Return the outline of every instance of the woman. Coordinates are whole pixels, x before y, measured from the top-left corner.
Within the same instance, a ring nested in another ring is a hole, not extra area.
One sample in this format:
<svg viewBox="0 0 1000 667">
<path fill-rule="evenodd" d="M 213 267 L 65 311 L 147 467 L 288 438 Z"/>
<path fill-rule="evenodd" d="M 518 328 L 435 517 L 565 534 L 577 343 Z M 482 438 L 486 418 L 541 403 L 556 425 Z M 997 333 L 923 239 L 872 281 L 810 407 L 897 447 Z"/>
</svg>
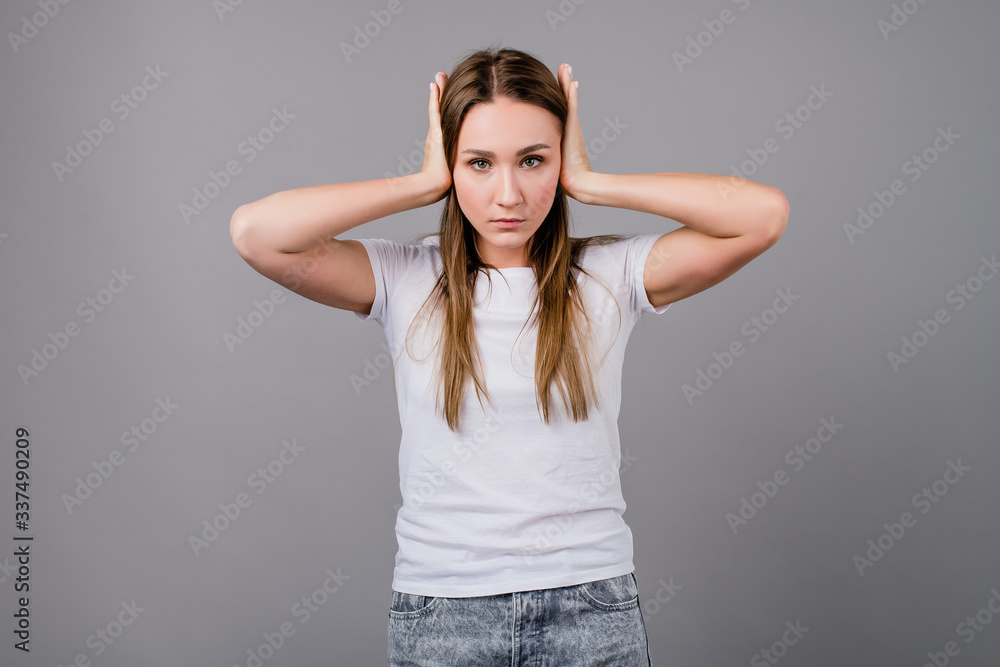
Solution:
<svg viewBox="0 0 1000 667">
<path fill-rule="evenodd" d="M 392 348 L 402 434 L 398 459 L 403 502 L 396 519 L 397 551 L 388 624 L 390 665 L 504 665 L 533 657 L 561 665 L 650 665 L 618 472 L 621 462 L 617 423 L 624 347 L 634 323 L 645 312 L 663 313 L 672 303 L 719 283 L 775 243 L 785 228 L 789 204 L 775 187 L 704 174 L 608 175 L 591 171 L 577 114 L 577 88 L 569 65 L 560 65 L 557 78 L 533 56 L 510 48 L 475 52 L 430 85 L 429 126 L 422 170 L 409 176 L 286 190 L 238 208 L 230 228 L 235 248 L 255 270 L 310 299 L 378 321 Z M 664 235 L 569 237 L 567 196 L 587 204 L 634 209 L 673 219 L 685 226 Z M 409 246 L 382 239 L 342 240 L 335 238 L 365 222 L 445 199 L 439 232 Z"/>
</svg>

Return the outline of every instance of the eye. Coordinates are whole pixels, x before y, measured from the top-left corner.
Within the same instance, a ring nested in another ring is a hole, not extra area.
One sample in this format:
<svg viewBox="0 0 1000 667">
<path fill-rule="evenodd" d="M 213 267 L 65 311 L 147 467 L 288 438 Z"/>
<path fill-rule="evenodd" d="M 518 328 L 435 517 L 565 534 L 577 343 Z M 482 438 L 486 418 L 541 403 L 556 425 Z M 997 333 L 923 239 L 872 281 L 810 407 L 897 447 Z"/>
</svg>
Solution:
<svg viewBox="0 0 1000 667">
<path fill-rule="evenodd" d="M 470 160 L 468 164 L 473 168 L 474 171 L 480 171 L 480 172 L 488 170 L 490 164 L 488 160 L 479 158 L 479 159 Z M 522 161 L 522 165 L 529 162 L 533 164 L 527 164 L 528 168 L 531 169 L 537 168 L 540 163 L 544 161 L 544 158 L 537 156 L 528 156 Z M 480 167 L 476 165 L 484 165 Z"/>
</svg>

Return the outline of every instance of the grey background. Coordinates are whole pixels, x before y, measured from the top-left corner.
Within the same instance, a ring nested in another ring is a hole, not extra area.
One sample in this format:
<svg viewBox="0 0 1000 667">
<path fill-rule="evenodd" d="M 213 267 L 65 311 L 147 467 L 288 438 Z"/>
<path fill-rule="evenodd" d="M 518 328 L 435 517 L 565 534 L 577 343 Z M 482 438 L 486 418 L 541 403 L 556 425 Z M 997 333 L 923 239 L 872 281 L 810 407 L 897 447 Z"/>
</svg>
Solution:
<svg viewBox="0 0 1000 667">
<path fill-rule="evenodd" d="M 278 287 L 253 271 L 232 248 L 228 226 L 235 207 L 282 189 L 403 174 L 422 159 L 428 83 L 472 49 L 496 43 L 528 50 L 554 70 L 569 61 L 580 83 L 581 121 L 595 170 L 617 173 L 676 171 L 728 174 L 772 136 L 780 147 L 749 178 L 781 188 L 792 206 L 789 226 L 779 243 L 728 281 L 638 323 L 626 362 L 620 423 L 623 450 L 636 462 L 621 471 L 642 602 L 654 665 L 770 664 L 758 653 L 775 645 L 784 665 L 923 665 L 955 641 L 949 665 L 994 665 L 1000 649 L 1000 621 L 987 606 L 1000 584 L 997 325 L 1000 280 L 989 280 L 961 309 L 946 297 L 1000 250 L 997 216 L 998 4 L 989 0 L 895 4 L 916 12 L 886 37 L 878 26 L 895 11 L 891 2 L 557 2 L 521 3 L 409 1 L 349 62 L 340 48 L 389 4 L 245 1 L 220 15 L 213 2 L 74 2 L 62 7 L 16 51 L 9 38 L 42 10 L 39 3 L 19 0 L 0 7 L 4 211 L 0 227 L 0 309 L 3 313 L 0 596 L 3 665 L 69 665 L 81 654 L 94 665 L 241 665 L 286 621 L 296 630 L 263 665 L 385 665 L 385 632 L 394 554 L 399 425 L 392 380 L 385 371 L 357 392 L 350 379 L 384 360 L 380 327 L 289 293 L 246 341 L 229 349 L 225 337 Z M 30 430 L 31 653 L 14 650 L 15 571 L 14 442 L 18 425 Z M 574 234 L 670 232 L 673 220 L 573 203 Z M 440 204 L 362 225 L 344 237 L 406 240 L 437 227 Z M 851 243 L 843 228 L 897 178 L 907 187 L 880 219 Z M 243 491 L 253 502 L 197 556 L 188 541 Z M 52 166 L 107 116 L 116 128 L 61 181 Z M 725 518 L 780 469 L 789 480 L 735 533 Z M 691 402 L 681 390 L 736 340 L 746 351 Z M 231 159 L 242 169 L 189 223 L 179 211 Z M 912 359 L 894 370 L 888 358 L 940 308 L 950 316 Z M 76 308 L 123 268 L 135 278 L 89 323 Z M 823 417 L 844 425 L 800 471 L 786 462 L 786 453 L 815 436 Z M 247 479 L 293 439 L 305 449 L 258 495 Z M 267 126 L 274 107 L 295 115 L 252 162 L 237 151 L 241 142 Z M 913 183 L 903 169 L 948 126 L 960 137 Z M 72 321 L 80 331 L 27 383 L 17 371 Z M 121 444 L 121 434 L 151 418 L 159 398 L 179 405 L 133 453 Z M 167 75 L 124 120 L 110 106 L 158 65 Z M 70 513 L 64 499 L 116 449 L 123 462 Z M 741 328 L 770 306 L 780 288 L 799 297 L 755 342 Z M 912 499 L 958 461 L 969 468 L 925 514 Z M 833 93 L 789 138 L 775 124 L 808 101 L 812 85 Z M 322 588 L 329 568 L 342 584 L 304 624 L 293 605 Z M 109 646 L 95 638 L 132 601 L 143 610 Z M 889 550 L 861 574 L 855 563 L 881 535 Z M 703 52 L 679 71 L 673 58 L 702 33 Z M 883 534 L 908 510 L 916 522 L 897 540 Z M 782 653 L 786 621 L 809 629 Z M 726 8 L 733 20 L 710 40 L 707 25 Z M 628 126 L 605 145 L 594 141 L 614 119 Z M 978 613 L 980 632 L 958 626 Z"/>
</svg>

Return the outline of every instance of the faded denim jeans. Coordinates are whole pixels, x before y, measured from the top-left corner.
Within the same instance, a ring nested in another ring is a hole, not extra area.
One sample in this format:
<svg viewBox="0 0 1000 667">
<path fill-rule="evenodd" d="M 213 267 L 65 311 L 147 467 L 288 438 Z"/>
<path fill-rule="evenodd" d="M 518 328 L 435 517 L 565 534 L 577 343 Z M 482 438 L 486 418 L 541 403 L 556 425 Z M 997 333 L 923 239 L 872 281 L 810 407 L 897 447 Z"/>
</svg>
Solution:
<svg viewBox="0 0 1000 667">
<path fill-rule="evenodd" d="M 477 597 L 454 598 L 425 596 L 392 591 L 388 623 L 388 658 L 390 667 L 512 667 L 589 667 L 594 666 L 647 667 L 651 665 L 644 621 L 639 603 L 637 583 L 633 572 L 625 575 L 570 586 Z"/>
</svg>

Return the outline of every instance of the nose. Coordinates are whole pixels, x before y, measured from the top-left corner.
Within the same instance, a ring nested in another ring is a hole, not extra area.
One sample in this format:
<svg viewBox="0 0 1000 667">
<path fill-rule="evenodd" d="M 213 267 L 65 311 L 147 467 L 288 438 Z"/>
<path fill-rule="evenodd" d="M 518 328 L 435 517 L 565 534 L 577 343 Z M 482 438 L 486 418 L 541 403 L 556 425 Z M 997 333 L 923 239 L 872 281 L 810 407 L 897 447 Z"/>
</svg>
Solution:
<svg viewBox="0 0 1000 667">
<path fill-rule="evenodd" d="M 501 169 L 498 177 L 496 197 L 497 204 L 504 207 L 515 207 L 523 201 L 515 170 L 508 168 Z"/>
</svg>

